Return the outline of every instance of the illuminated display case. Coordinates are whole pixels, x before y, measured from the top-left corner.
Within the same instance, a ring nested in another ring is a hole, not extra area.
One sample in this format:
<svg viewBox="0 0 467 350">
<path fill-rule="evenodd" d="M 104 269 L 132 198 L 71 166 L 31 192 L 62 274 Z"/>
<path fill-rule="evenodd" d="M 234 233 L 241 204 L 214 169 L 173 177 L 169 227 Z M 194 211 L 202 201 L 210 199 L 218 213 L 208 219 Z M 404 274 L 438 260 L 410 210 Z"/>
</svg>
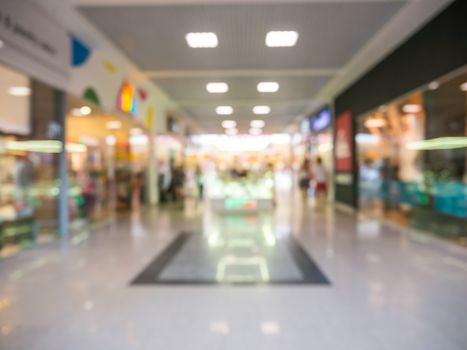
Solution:
<svg viewBox="0 0 467 350">
<path fill-rule="evenodd" d="M 271 210 L 274 205 L 274 181 L 272 173 L 267 173 L 256 176 L 253 175 L 241 177 L 233 177 L 225 173 L 219 175 L 215 174 L 210 181 L 209 192 L 209 199 L 214 210 L 221 211 L 250 211 Z"/>
</svg>

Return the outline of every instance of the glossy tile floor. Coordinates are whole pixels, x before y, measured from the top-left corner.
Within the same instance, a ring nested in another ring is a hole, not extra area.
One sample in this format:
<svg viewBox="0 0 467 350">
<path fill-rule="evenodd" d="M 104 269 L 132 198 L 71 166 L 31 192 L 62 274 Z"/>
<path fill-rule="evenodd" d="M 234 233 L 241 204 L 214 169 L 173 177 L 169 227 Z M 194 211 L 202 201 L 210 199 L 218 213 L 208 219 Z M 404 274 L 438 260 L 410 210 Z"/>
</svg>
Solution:
<svg viewBox="0 0 467 350">
<path fill-rule="evenodd" d="M 208 243 L 180 249 L 163 272 L 170 277 L 187 278 L 187 261 L 199 259 L 202 263 L 193 265 L 193 274 L 212 279 L 218 273 L 213 268 L 219 261 L 219 255 L 214 254 L 216 264 L 204 266 L 203 254 L 208 255 L 217 238 L 212 238 L 213 233 L 225 238 L 227 233 L 248 231 L 248 221 L 227 216 L 221 219 L 207 209 L 188 202 L 185 210 L 165 208 L 148 210 L 125 217 L 121 216 L 110 224 L 75 237 L 68 243 L 55 243 L 33 249 L 0 261 L 0 350 L 25 349 L 43 350 L 142 349 L 354 349 L 467 350 L 467 253 L 461 248 L 442 243 L 427 236 L 411 235 L 377 221 L 335 211 L 331 208 L 319 211 L 300 205 L 298 197 L 285 192 L 279 194 L 277 210 L 258 219 L 269 231 L 266 242 L 292 234 L 331 284 L 263 284 L 258 285 L 212 284 L 163 284 L 131 285 L 132 281 L 182 232 L 193 232 L 197 240 L 206 239 Z M 292 255 L 280 243 L 266 248 L 277 253 L 278 261 L 268 264 L 269 275 L 249 269 L 234 272 L 226 282 L 233 283 L 239 275 L 251 280 L 266 282 L 268 276 L 301 278 Z M 251 250 L 252 243 L 243 237 L 236 245 L 246 245 Z"/>
</svg>

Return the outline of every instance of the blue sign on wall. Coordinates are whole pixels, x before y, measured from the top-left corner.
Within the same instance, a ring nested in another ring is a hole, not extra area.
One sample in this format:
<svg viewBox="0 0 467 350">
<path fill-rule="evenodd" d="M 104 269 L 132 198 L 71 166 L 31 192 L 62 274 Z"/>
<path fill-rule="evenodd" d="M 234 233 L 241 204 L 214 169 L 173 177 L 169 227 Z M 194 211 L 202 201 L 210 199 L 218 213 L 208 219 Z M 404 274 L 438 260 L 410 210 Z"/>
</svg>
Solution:
<svg viewBox="0 0 467 350">
<path fill-rule="evenodd" d="M 331 126 L 331 112 L 329 107 L 325 107 L 317 113 L 311 116 L 310 117 L 310 129 L 314 132 L 319 132 Z"/>
</svg>

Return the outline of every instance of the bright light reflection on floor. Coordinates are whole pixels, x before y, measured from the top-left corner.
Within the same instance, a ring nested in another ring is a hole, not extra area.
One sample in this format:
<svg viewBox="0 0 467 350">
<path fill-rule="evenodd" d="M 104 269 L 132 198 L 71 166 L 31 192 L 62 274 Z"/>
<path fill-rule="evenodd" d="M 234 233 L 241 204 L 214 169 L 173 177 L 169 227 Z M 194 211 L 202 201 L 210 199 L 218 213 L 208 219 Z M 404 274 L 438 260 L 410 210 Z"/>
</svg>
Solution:
<svg viewBox="0 0 467 350">
<path fill-rule="evenodd" d="M 228 335 L 230 332 L 230 328 L 227 322 L 223 321 L 212 321 L 209 326 L 209 330 L 213 333 L 225 335 Z"/>
<path fill-rule="evenodd" d="M 261 332 L 266 335 L 274 335 L 279 334 L 280 330 L 280 328 L 277 322 L 267 321 L 268 322 L 263 322 L 261 325 Z"/>
<path fill-rule="evenodd" d="M 83 307 L 86 311 L 90 311 L 94 308 L 94 304 L 93 302 L 88 300 L 84 302 Z"/>
</svg>

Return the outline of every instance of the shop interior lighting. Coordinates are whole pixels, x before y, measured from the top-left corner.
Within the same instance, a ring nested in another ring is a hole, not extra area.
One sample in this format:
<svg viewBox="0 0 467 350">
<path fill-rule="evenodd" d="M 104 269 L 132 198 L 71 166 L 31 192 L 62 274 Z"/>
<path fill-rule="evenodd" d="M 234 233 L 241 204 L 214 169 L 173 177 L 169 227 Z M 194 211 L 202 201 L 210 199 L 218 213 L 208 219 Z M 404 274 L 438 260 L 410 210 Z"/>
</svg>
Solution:
<svg viewBox="0 0 467 350">
<path fill-rule="evenodd" d="M 369 118 L 371 119 L 367 119 L 364 123 L 364 126 L 367 128 L 381 128 L 386 126 L 387 124 L 385 120 L 381 118 Z"/>
<path fill-rule="evenodd" d="M 225 130 L 225 133 L 230 136 L 233 136 L 238 134 L 238 129 L 236 128 L 229 128 Z"/>
<path fill-rule="evenodd" d="M 292 47 L 296 45 L 299 35 L 296 31 L 269 31 L 266 36 L 265 42 L 267 47 Z"/>
<path fill-rule="evenodd" d="M 83 106 L 79 108 L 74 108 L 71 110 L 71 114 L 74 116 L 78 117 L 90 115 L 92 113 L 92 109 L 88 106 Z"/>
<path fill-rule="evenodd" d="M 117 141 L 115 136 L 113 135 L 108 135 L 106 138 L 106 144 L 110 146 L 114 146 L 116 144 L 116 140 Z"/>
<path fill-rule="evenodd" d="M 222 127 L 227 129 L 230 128 L 234 128 L 238 125 L 237 124 L 234 120 L 224 120 L 221 125 L 222 125 Z"/>
<path fill-rule="evenodd" d="M 147 145 L 148 143 L 148 138 L 146 135 L 142 134 L 138 134 L 136 135 L 131 135 L 129 139 L 129 143 L 133 146 L 142 145 Z"/>
<path fill-rule="evenodd" d="M 31 92 L 31 90 L 29 87 L 25 86 L 12 86 L 8 88 L 8 94 L 12 95 L 10 96 L 20 97 L 29 96 Z"/>
<path fill-rule="evenodd" d="M 253 127 L 249 129 L 249 133 L 252 135 L 261 135 L 262 133 L 262 129 L 260 128 L 255 128 Z"/>
<path fill-rule="evenodd" d="M 23 151 L 27 152 L 48 153 L 60 153 L 62 149 L 62 142 L 57 140 L 31 140 L 29 141 L 8 141 L 0 144 L 0 149 L 4 149 L 8 151 Z M 87 146 L 83 144 L 77 143 L 66 143 L 66 152 L 77 153 L 86 152 Z"/>
<path fill-rule="evenodd" d="M 266 115 L 270 113 L 271 112 L 271 108 L 268 106 L 264 105 L 260 105 L 258 106 L 254 106 L 253 111 L 254 114 L 259 115 Z"/>
<path fill-rule="evenodd" d="M 428 84 L 428 89 L 430 90 L 434 90 L 438 89 L 440 85 L 439 82 L 435 81 L 432 82 Z"/>
<path fill-rule="evenodd" d="M 212 32 L 191 32 L 193 33 L 188 33 L 185 38 L 188 45 L 192 48 L 213 48 L 218 46 L 218 39 L 216 34 Z"/>
<path fill-rule="evenodd" d="M 265 125 L 265 124 L 264 120 L 253 120 L 250 122 L 250 126 L 253 128 L 258 128 L 260 129 L 264 127 Z"/>
<path fill-rule="evenodd" d="M 143 134 L 143 130 L 140 128 L 131 128 L 130 131 L 130 135 L 134 136 L 141 135 Z"/>
<path fill-rule="evenodd" d="M 120 129 L 122 125 L 123 124 L 119 121 L 115 120 L 116 121 L 108 121 L 106 124 L 107 129 L 114 130 Z"/>
<path fill-rule="evenodd" d="M 71 110 L 71 114 L 74 116 L 78 116 L 76 117 L 83 116 L 80 110 L 80 108 L 74 108 Z"/>
<path fill-rule="evenodd" d="M 273 93 L 278 91 L 279 89 L 279 84 L 276 82 L 259 82 L 257 86 L 257 90 L 262 93 Z"/>
<path fill-rule="evenodd" d="M 465 92 L 467 92 L 467 82 L 464 82 L 464 83 L 460 85 L 460 89 Z"/>
<path fill-rule="evenodd" d="M 228 92 L 229 88 L 228 84 L 224 82 L 211 82 L 206 85 L 206 88 L 209 93 L 224 93 Z"/>
<path fill-rule="evenodd" d="M 356 136 L 356 140 L 357 144 L 378 144 L 380 139 L 379 140 L 379 136 L 373 134 L 363 133 L 358 133 Z"/>
<path fill-rule="evenodd" d="M 467 148 L 467 137 L 441 137 L 437 138 L 411 142 L 406 145 L 407 148 L 411 150 L 443 150 L 452 149 Z"/>
<path fill-rule="evenodd" d="M 408 113 L 417 113 L 421 112 L 422 109 L 420 105 L 416 104 L 405 104 L 402 108 L 403 112 Z"/>
<path fill-rule="evenodd" d="M 83 106 L 80 108 L 80 112 L 81 114 L 87 116 L 85 115 L 90 115 L 92 113 L 92 109 L 88 106 Z"/>
<path fill-rule="evenodd" d="M 231 115 L 233 112 L 233 107 L 231 106 L 220 106 L 216 107 L 216 113 L 219 115 Z"/>
</svg>

